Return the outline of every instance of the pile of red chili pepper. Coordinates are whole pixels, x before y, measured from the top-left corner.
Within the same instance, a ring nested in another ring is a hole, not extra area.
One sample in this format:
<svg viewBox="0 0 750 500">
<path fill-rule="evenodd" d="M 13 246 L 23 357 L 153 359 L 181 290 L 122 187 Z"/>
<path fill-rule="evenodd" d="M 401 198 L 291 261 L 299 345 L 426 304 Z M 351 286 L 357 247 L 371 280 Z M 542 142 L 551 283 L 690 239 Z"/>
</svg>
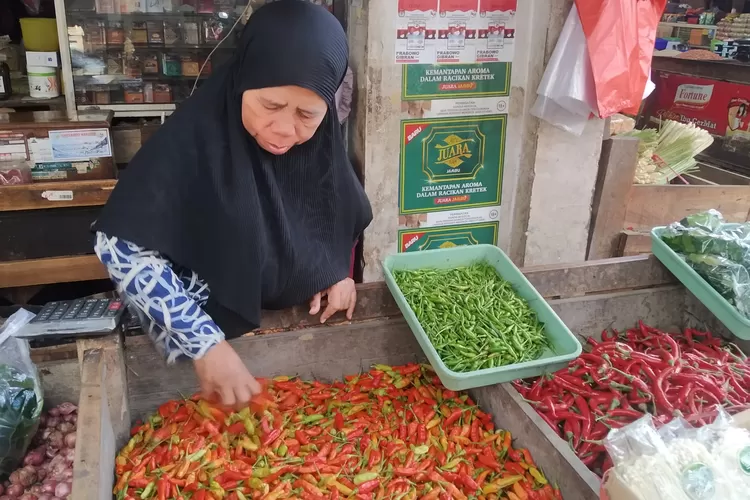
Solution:
<svg viewBox="0 0 750 500">
<path fill-rule="evenodd" d="M 413 364 L 396 367 L 377 365 L 368 373 L 346 377 L 344 381 L 328 384 L 281 377 L 266 381 L 267 399 L 241 411 L 228 411 L 197 397 L 166 402 L 148 421 L 132 429 L 132 438 L 116 457 L 116 484 L 114 492 L 118 499 L 264 500 L 357 498 L 361 499 L 548 500 L 561 499 L 560 491 L 549 484 L 526 449 L 513 449 L 511 433 L 495 429 L 490 415 L 480 410 L 468 396 L 445 389 L 428 365 Z"/>
<path fill-rule="evenodd" d="M 529 382 L 515 381 L 514 386 L 548 424 L 567 440 L 578 456 L 590 469 L 601 474 L 613 465 L 601 442 L 611 428 L 620 428 L 650 412 L 658 423 L 666 423 L 677 415 L 702 426 L 715 415 L 715 405 L 721 405 L 731 414 L 750 408 L 750 363 L 738 347 L 713 336 L 710 332 L 686 329 L 683 334 L 669 334 L 639 322 L 639 326 L 622 333 L 603 331 L 601 342 L 589 337 L 589 351 L 549 377 L 542 377 Z"/>
</svg>

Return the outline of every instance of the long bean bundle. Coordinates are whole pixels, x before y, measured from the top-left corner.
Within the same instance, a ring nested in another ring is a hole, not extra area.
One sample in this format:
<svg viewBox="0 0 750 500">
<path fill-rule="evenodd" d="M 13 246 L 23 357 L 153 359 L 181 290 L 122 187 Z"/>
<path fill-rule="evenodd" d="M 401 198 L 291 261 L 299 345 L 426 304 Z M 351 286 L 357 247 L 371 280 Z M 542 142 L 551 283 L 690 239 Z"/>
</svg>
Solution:
<svg viewBox="0 0 750 500">
<path fill-rule="evenodd" d="M 550 345 L 544 331 L 544 326 L 526 301 L 515 293 L 510 283 L 502 279 L 491 266 L 484 264 L 475 264 L 470 266 L 444 270 L 428 269 L 394 272 L 395 280 L 443 362 L 453 371 L 466 372 L 524 362 L 539 358 Z"/>
</svg>

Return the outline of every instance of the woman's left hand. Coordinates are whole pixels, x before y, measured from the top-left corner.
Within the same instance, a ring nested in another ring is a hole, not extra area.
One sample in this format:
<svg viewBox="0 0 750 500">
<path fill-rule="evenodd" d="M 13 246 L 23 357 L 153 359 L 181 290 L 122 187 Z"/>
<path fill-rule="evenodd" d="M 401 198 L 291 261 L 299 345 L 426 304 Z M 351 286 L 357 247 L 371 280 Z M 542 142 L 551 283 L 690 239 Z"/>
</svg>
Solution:
<svg viewBox="0 0 750 500">
<path fill-rule="evenodd" d="M 350 278 L 346 278 L 328 289 L 314 295 L 310 302 L 310 315 L 316 315 L 321 309 L 321 304 L 323 297 L 327 297 L 327 306 L 320 317 L 321 324 L 325 322 L 338 311 L 346 311 L 346 316 L 349 321 L 352 318 L 356 303 L 356 290 L 354 281 Z"/>
</svg>

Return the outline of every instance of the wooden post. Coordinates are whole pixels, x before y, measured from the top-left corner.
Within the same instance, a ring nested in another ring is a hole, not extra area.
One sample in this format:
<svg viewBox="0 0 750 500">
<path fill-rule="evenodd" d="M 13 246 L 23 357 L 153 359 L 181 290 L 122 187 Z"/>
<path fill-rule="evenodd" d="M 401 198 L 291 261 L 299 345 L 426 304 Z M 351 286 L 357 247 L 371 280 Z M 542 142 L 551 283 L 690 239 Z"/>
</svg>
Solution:
<svg viewBox="0 0 750 500">
<path fill-rule="evenodd" d="M 601 259 L 615 256 L 619 241 L 619 236 L 623 226 L 629 194 L 633 183 L 638 156 L 639 138 L 616 136 L 603 142 L 598 174 L 592 209 L 592 215 L 587 256 L 587 260 Z"/>
<path fill-rule="evenodd" d="M 105 380 L 106 358 L 104 349 L 92 349 L 85 351 L 81 359 L 81 392 L 79 407 L 72 494 L 71 498 L 80 499 L 98 499 L 111 498 L 116 450 L 115 437 L 110 418 Z"/>
<path fill-rule="evenodd" d="M 106 395 L 109 419 L 118 446 L 124 444 L 129 435 L 130 423 L 127 382 L 122 334 L 119 332 L 100 338 L 82 339 L 77 341 L 78 357 L 81 364 L 81 374 L 83 379 L 84 373 L 86 356 L 87 352 L 95 351 L 100 352 L 103 359 L 104 369 L 103 377 L 100 382 Z"/>
</svg>

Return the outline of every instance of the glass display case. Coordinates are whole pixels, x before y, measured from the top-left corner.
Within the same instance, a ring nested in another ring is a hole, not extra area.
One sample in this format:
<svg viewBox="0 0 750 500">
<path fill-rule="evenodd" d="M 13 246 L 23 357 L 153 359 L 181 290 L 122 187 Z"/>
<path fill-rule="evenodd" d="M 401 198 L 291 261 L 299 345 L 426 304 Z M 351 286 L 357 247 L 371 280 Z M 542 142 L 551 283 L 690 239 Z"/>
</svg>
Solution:
<svg viewBox="0 0 750 500">
<path fill-rule="evenodd" d="M 219 66 L 231 57 L 244 23 L 254 10 L 269 0 L 234 0 L 64 0 L 75 105 L 78 110 L 95 108 L 112 110 L 121 115 L 141 116 L 171 111 L 184 100 Z M 313 0 L 318 3 L 332 10 L 332 0 Z"/>
</svg>

